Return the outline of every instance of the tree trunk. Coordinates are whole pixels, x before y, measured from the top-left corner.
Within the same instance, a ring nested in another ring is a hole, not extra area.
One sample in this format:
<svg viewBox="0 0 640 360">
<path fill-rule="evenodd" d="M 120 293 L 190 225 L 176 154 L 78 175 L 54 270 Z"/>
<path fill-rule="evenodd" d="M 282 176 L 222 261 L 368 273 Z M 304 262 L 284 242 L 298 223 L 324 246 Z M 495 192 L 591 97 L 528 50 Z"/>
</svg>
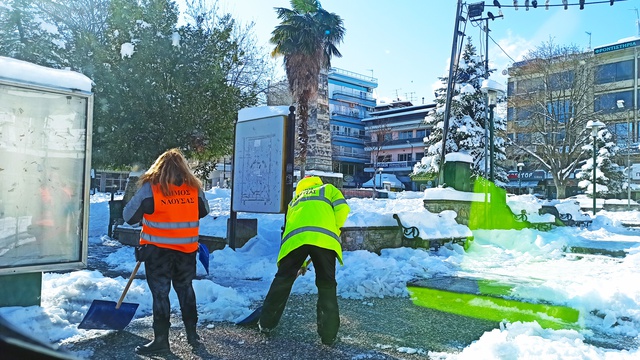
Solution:
<svg viewBox="0 0 640 360">
<path fill-rule="evenodd" d="M 566 198 L 566 186 L 567 185 L 563 184 L 560 185 L 556 183 L 556 187 L 557 191 L 556 198 L 558 199 L 562 199 Z"/>
</svg>

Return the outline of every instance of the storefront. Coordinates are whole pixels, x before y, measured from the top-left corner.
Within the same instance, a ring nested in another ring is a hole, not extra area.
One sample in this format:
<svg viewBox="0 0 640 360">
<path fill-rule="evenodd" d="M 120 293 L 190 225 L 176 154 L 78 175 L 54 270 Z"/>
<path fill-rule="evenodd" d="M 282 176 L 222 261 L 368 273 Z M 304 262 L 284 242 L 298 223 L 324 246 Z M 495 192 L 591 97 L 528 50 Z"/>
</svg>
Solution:
<svg viewBox="0 0 640 360">
<path fill-rule="evenodd" d="M 546 185 L 545 181 L 546 177 L 546 172 L 543 170 L 537 170 L 533 171 L 524 171 L 519 173 L 516 171 L 510 171 L 508 174 L 509 181 L 506 187 L 508 192 L 514 194 L 546 194 Z"/>
</svg>

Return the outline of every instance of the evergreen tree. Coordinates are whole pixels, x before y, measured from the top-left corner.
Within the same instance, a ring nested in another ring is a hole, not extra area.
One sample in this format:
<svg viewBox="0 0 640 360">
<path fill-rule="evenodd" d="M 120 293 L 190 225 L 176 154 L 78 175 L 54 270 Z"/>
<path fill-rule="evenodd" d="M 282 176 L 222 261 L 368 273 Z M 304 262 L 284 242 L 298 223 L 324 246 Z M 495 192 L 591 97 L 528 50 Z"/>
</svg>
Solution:
<svg viewBox="0 0 640 360">
<path fill-rule="evenodd" d="M 176 147 L 183 149 L 189 158 L 201 161 L 203 174 L 212 169 L 209 160 L 229 153 L 233 140 L 233 125 L 238 109 L 257 103 L 257 90 L 250 88 L 244 92 L 229 83 L 229 72 L 244 60 L 242 50 L 232 37 L 234 22 L 229 18 L 223 18 L 214 29 L 204 27 L 202 22 L 178 27 L 175 3 L 165 0 L 151 0 L 141 3 L 119 0 L 113 0 L 107 34 L 107 50 L 103 66 L 96 70 L 96 101 L 95 124 L 98 131 L 94 138 L 94 162 L 109 167 L 119 167 L 137 163 L 145 166 L 167 148 Z"/>
<path fill-rule="evenodd" d="M 445 149 L 446 153 L 460 152 L 469 155 L 473 158 L 472 173 L 476 176 L 484 176 L 488 178 L 488 174 L 484 174 L 485 162 L 485 145 L 488 140 L 485 136 L 485 128 L 489 128 L 489 121 L 485 112 L 485 94 L 480 90 L 485 73 L 484 63 L 469 39 L 465 46 L 459 63 L 455 72 L 455 87 L 452 98 L 448 134 Z M 448 77 L 440 77 L 442 85 L 436 92 L 436 111 L 425 118 L 425 123 L 431 128 L 431 132 L 425 140 L 425 155 L 420 163 L 416 164 L 413 171 L 413 175 L 425 174 L 434 177 L 439 171 L 442 146 L 445 102 L 446 104 Z M 506 171 L 497 164 L 505 159 L 505 141 L 498 134 L 506 129 L 506 122 L 504 118 L 494 115 L 494 152 L 496 163 L 494 167 L 496 181 L 506 181 Z"/>
<path fill-rule="evenodd" d="M 606 198 L 612 198 L 623 193 L 628 185 L 627 177 L 622 171 L 620 166 L 612 161 L 615 156 L 618 149 L 617 145 L 612 141 L 613 137 L 607 128 L 599 130 L 596 142 L 597 151 L 596 162 L 596 193 L 597 197 Z M 593 139 L 590 144 L 584 145 L 583 149 L 589 156 L 580 169 L 581 171 L 577 173 L 576 178 L 580 180 L 578 186 L 584 189 L 587 195 L 593 197 Z"/>
<path fill-rule="evenodd" d="M 33 1 L 27 0 L 9 0 L 0 4 L 0 56 L 5 56 L 53 68 L 61 68 L 69 66 L 68 60 L 64 55 L 66 51 L 63 39 L 55 25 L 46 22 L 39 13 Z"/>
</svg>

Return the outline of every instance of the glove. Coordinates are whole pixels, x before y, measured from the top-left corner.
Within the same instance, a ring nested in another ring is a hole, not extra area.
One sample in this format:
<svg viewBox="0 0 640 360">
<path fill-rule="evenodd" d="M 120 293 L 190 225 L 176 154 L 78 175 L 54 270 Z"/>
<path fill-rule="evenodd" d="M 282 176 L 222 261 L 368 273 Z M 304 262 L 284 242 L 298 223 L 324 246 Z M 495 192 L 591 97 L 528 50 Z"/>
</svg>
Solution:
<svg viewBox="0 0 640 360">
<path fill-rule="evenodd" d="M 140 245 L 135 247 L 134 253 L 136 261 L 140 262 L 144 262 L 151 257 L 153 253 L 156 246 L 148 244 L 144 244 L 146 245 Z"/>
</svg>

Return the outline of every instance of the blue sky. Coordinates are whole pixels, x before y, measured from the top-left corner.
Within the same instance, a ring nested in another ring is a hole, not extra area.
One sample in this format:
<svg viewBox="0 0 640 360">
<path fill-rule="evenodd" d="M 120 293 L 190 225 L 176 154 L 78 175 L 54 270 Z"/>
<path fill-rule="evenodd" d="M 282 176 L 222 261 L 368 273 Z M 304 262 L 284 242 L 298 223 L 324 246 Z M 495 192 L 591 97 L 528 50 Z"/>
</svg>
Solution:
<svg viewBox="0 0 640 360">
<path fill-rule="evenodd" d="M 392 99 L 397 97 L 411 100 L 416 104 L 433 102 L 433 88 L 439 77 L 445 75 L 450 56 L 457 0 L 321 0 L 322 8 L 342 16 L 346 30 L 344 42 L 338 47 L 344 57 L 332 59 L 332 66 L 375 77 L 379 85 L 376 92 L 379 99 Z M 549 11 L 544 8 L 545 0 L 538 0 L 538 8 L 525 11 L 524 0 L 518 0 L 519 10 L 513 9 L 513 0 L 502 0 L 504 18 L 489 22 L 490 35 L 504 51 L 489 39 L 489 59 L 491 67 L 498 69 L 491 78 L 504 84 L 506 77 L 499 74 L 513 62 L 509 57 L 517 61 L 530 49 L 553 37 L 555 43 L 562 45 L 576 45 L 587 50 L 590 39 L 592 48 L 616 42 L 621 39 L 638 36 L 637 17 L 640 0 L 616 1 L 612 7 L 608 1 L 588 0 L 584 10 L 579 10 L 578 0 L 569 0 L 569 4 L 575 4 L 564 11 L 561 0 L 551 0 Z M 271 32 L 278 23 L 274 7 L 291 7 L 289 0 L 217 0 L 221 11 L 230 13 L 243 24 L 254 22 L 258 42 L 270 50 L 273 46 L 267 43 Z M 476 47 L 481 48 L 484 57 L 484 34 L 479 27 L 468 23 L 465 32 Z M 484 16 L 489 11 L 498 15 L 490 0 L 486 2 Z M 278 58 L 278 63 L 281 70 L 282 59 Z M 465 3 L 478 3 L 474 0 Z"/>
</svg>

